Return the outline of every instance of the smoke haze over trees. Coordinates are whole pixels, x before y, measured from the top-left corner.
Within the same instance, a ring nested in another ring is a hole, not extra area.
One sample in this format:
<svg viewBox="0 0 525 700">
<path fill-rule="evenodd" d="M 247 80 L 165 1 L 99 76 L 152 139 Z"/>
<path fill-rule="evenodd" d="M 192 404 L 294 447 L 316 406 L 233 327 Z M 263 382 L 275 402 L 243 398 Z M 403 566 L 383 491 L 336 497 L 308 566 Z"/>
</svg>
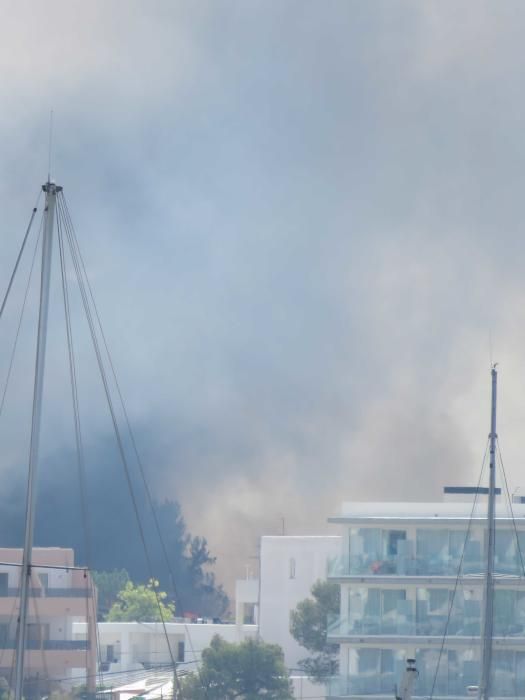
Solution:
<svg viewBox="0 0 525 700">
<path fill-rule="evenodd" d="M 126 570 L 133 582 L 146 583 L 153 577 L 175 602 L 178 616 L 185 612 L 209 616 L 222 616 L 228 605 L 227 597 L 210 569 L 216 561 L 208 549 L 206 539 L 189 534 L 178 503 L 170 499 L 155 503 L 155 510 L 169 560 L 171 573 L 167 566 L 155 523 L 145 496 L 144 487 L 136 475 L 132 481 L 152 570 L 148 569 L 145 553 L 125 477 L 112 440 L 108 439 L 98 449 L 86 452 L 86 492 L 81 496 L 75 455 L 70 453 L 64 461 L 44 461 L 40 472 L 35 533 L 35 546 L 61 546 L 74 548 L 76 562 L 98 571 Z M 0 494 L 0 547 L 22 547 L 25 506 L 25 470 L 21 469 L 19 473 L 11 477 Z M 171 572 L 175 581 L 176 597 L 173 590 Z M 85 523 L 82 515 L 84 508 L 87 516 Z"/>
</svg>

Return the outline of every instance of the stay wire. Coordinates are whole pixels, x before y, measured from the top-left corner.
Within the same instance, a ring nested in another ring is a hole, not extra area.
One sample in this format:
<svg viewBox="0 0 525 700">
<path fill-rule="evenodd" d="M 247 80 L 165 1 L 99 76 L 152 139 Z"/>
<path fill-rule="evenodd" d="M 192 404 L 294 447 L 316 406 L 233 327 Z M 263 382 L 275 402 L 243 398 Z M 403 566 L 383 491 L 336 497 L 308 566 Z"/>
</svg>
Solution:
<svg viewBox="0 0 525 700">
<path fill-rule="evenodd" d="M 429 700 L 433 698 L 439 672 L 439 669 L 443 653 L 450 621 L 456 593 L 462 576 L 462 569 L 466 547 L 470 533 L 481 482 L 485 468 L 487 455 L 490 441 L 488 439 L 483 458 L 477 486 L 470 515 L 457 573 L 449 607 L 446 621 L 441 643 L 437 662 L 430 693 Z"/>
<path fill-rule="evenodd" d="M 71 324 L 69 292 L 66 270 L 66 266 L 61 219 L 59 214 L 57 218 L 57 225 L 63 298 L 66 329 L 68 352 L 69 368 L 75 435 L 81 506 L 82 519 L 84 528 L 84 544 L 88 568 L 92 560 L 90 542 L 90 527 L 86 504 L 85 469 L 85 464 L 79 406 L 77 378 L 75 354 Z"/>
<path fill-rule="evenodd" d="M 161 529 L 157 513 L 146 477 L 145 472 L 127 410 L 105 334 L 85 265 L 78 241 L 76 237 L 65 198 L 62 194 L 64 207 L 70 223 L 70 228 L 85 282 L 90 297 L 98 327 L 105 351 L 125 421 L 143 485 L 163 554 L 164 559 L 169 575 L 175 599 L 176 607 L 182 607 L 166 545 Z M 189 628 L 184 624 L 186 634 L 194 661 L 198 662 Z"/>
<path fill-rule="evenodd" d="M 497 451 L 499 458 L 504 481 L 505 488 L 508 500 L 516 543 L 519 556 L 519 560 L 521 568 L 520 576 L 525 576 L 525 567 L 521 545 L 517 528 L 508 482 L 500 448 L 499 441 L 498 439 L 496 442 Z"/>
<path fill-rule="evenodd" d="M 0 403 L 0 417 L 2 415 L 14 363 L 15 356 L 20 332 L 26 305 L 35 264 L 40 240 L 43 228 L 43 216 L 42 218 L 34 250 L 28 278 L 24 295 L 16 332 L 11 354 L 7 373 Z"/>
<path fill-rule="evenodd" d="M 40 191 L 30 217 L 29 223 L 26 230 L 15 264 L 1 305 L 0 308 L 0 319 L 2 316 L 18 269 L 25 247 L 26 243 L 30 233 L 37 210 L 42 191 Z"/>
<path fill-rule="evenodd" d="M 73 405 L 79 478 L 79 483 L 84 530 L 87 570 L 92 569 L 91 534 L 90 522 L 86 504 L 86 473 L 80 415 L 76 366 L 71 320 L 68 282 L 67 276 L 65 246 L 63 240 L 63 234 L 64 222 L 63 213 L 59 206 L 57 210 L 57 225 L 61 263 L 61 270 L 68 342 L 68 348 Z M 100 684 L 104 682 L 99 631 L 96 623 L 97 619 L 96 601 L 95 597 L 91 596 L 91 613 L 95 622 L 95 626 L 97 657 L 97 668 Z M 87 638 L 89 641 L 89 602 L 88 585 L 92 580 L 90 576 L 88 582 L 86 579 L 86 614 Z M 85 568 L 83 577 L 87 577 Z M 88 655 L 86 650 L 86 663 Z"/>
<path fill-rule="evenodd" d="M 69 289 L 68 285 L 65 254 L 63 238 L 63 220 L 58 209 L 57 224 L 57 235 L 59 246 L 60 264 L 68 353 L 71 392 L 75 432 L 76 452 L 80 494 L 81 516 L 84 534 L 84 542 L 86 561 L 89 570 L 92 564 L 91 539 L 90 535 L 91 531 L 89 516 L 87 509 L 85 463 L 79 405 L 77 375 L 74 343 L 71 322 Z M 87 574 L 84 570 L 84 577 L 86 581 L 86 621 L 88 633 L 87 638 L 89 639 L 89 604 L 90 600 Z M 89 651 L 86 647 L 86 675 L 88 666 Z M 99 669 L 103 668 L 99 657 Z M 100 656 L 100 649 L 97 643 L 97 649 Z M 103 681 L 102 674 L 100 670 L 101 683 Z"/>
<path fill-rule="evenodd" d="M 64 216 L 65 230 L 71 256 L 75 270 L 84 308 L 99 369 L 113 426 L 119 452 L 124 469 L 125 476 L 139 531 L 151 580 L 154 580 L 152 567 L 140 514 L 122 439 L 104 366 L 87 294 L 85 288 L 77 255 L 71 233 L 69 222 Z M 153 588 L 155 595 L 171 660 L 173 665 L 174 675 L 177 682 L 179 692 L 182 698 L 182 689 L 176 671 L 176 664 L 166 626 L 159 596 L 155 588 Z M 58 205 L 63 210 L 64 198 L 62 192 L 57 199 Z"/>
<path fill-rule="evenodd" d="M 98 327 L 106 354 L 113 379 L 119 400 L 123 413 L 126 425 L 141 477 L 142 482 L 144 486 L 147 499 L 153 516 L 154 522 L 170 577 L 172 586 L 174 590 L 175 601 L 177 605 L 180 605 L 180 600 L 174 578 L 173 570 L 170 563 L 166 547 L 149 487 L 132 428 L 124 399 L 120 387 L 111 355 L 103 328 L 91 285 L 88 278 L 85 266 L 77 240 L 73 230 L 71 230 L 81 265 L 87 289 L 89 293 Z"/>
<path fill-rule="evenodd" d="M 71 229 L 85 281 L 90 297 L 98 327 L 114 382 L 133 450 L 137 463 L 147 499 L 161 547 L 174 595 L 176 606 L 182 608 L 177 586 L 175 582 L 175 578 L 158 518 L 156 509 L 146 477 L 145 472 L 127 410 L 105 334 L 85 265 L 72 224 Z M 189 629 L 185 628 L 192 655 L 197 662 Z M 64 203 L 67 215 L 70 216 L 64 196 Z"/>
</svg>

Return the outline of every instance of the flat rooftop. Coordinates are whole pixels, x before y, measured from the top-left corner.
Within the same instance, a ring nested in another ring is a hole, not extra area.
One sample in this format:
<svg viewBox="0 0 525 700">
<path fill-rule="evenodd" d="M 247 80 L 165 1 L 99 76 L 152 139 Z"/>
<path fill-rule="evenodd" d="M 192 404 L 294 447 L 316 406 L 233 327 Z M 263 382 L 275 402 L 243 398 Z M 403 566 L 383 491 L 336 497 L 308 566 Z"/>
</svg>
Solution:
<svg viewBox="0 0 525 700">
<path fill-rule="evenodd" d="M 401 521 L 434 521 L 439 518 L 448 521 L 464 521 L 472 517 L 479 520 L 484 520 L 487 516 L 487 506 L 485 498 L 481 498 L 474 506 L 473 501 L 433 502 L 343 502 L 340 514 L 329 517 L 327 521 L 335 523 L 358 521 L 382 521 L 386 520 Z M 496 503 L 496 519 L 512 521 L 512 517 L 517 520 L 525 522 L 525 503 L 513 503 L 511 509 L 508 503 Z"/>
</svg>

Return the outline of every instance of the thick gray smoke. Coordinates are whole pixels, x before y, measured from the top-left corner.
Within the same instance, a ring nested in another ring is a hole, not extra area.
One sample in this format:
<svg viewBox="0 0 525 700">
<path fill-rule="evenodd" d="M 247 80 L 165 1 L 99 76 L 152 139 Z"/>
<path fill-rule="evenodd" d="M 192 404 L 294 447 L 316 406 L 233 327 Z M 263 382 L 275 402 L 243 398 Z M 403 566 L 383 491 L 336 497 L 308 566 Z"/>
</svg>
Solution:
<svg viewBox="0 0 525 700">
<path fill-rule="evenodd" d="M 0 115 L 0 136 L 5 172 L 0 184 L 3 250 L 0 276 L 5 282 L 37 190 L 47 172 L 47 110 L 56 111 L 52 170 L 65 188 L 132 420 L 149 429 L 143 445 L 155 493 L 179 500 L 191 531 L 207 536 L 223 577 L 230 580 L 252 565 L 259 534 L 287 532 L 320 532 L 343 499 L 439 499 L 442 484 L 476 480 L 488 430 L 489 366 L 492 354 L 502 368 L 500 436 L 513 487 L 519 485 L 525 366 L 522 357 L 524 319 L 521 128 L 525 99 L 518 88 L 525 66 L 520 31 L 525 10 L 521 3 L 459 5 L 455 2 L 261 3 L 75 3 L 55 2 L 55 15 L 32 3 L 19 3 L 4 15 L 0 33 L 0 100 L 11 107 Z M 28 433 L 34 289 L 0 428 L 4 474 L 23 462 Z M 71 448 L 72 435 L 59 295 L 55 289 L 48 368 L 45 455 Z M 107 434 L 108 424 L 84 325 L 76 326 L 82 414 L 91 445 Z M 16 323 L 16 303 L 3 321 L 2 338 L 12 339 Z M 9 349 L 1 348 L 0 378 L 6 375 Z"/>
</svg>

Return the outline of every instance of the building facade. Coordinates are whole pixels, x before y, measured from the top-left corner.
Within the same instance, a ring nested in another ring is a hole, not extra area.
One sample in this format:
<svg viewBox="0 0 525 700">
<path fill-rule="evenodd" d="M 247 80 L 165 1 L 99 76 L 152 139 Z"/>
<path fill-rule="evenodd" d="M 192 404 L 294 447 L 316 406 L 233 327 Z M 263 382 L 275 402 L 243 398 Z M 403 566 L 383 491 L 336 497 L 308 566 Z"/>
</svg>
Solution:
<svg viewBox="0 0 525 700">
<path fill-rule="evenodd" d="M 298 673 L 298 661 L 310 655 L 308 651 L 299 645 L 290 633 L 290 614 L 296 607 L 299 602 L 311 596 L 312 585 L 317 581 L 326 579 L 328 561 L 337 556 L 341 548 L 341 538 L 337 536 L 263 536 L 261 540 L 260 563 L 260 605 L 259 622 L 260 636 L 265 642 L 279 644 L 283 649 L 286 665 L 294 675 Z"/>
<path fill-rule="evenodd" d="M 31 587 L 28 608 L 28 626 L 25 658 L 24 693 L 26 697 L 48 693 L 55 685 L 72 684 L 85 681 L 86 676 L 94 681 L 96 672 L 96 601 L 94 588 L 89 572 L 75 568 L 73 550 L 65 548 L 44 548 L 34 547 L 32 557 Z M 13 676 L 19 607 L 20 575 L 23 549 L 0 548 L 0 676 L 9 682 Z M 83 639 L 74 639 L 73 624 L 80 621 L 85 624 L 86 632 Z"/>
<path fill-rule="evenodd" d="M 179 671 L 194 671 L 201 662 L 202 651 L 207 648 L 215 635 L 219 635 L 228 642 L 238 643 L 257 636 L 257 629 L 255 625 L 233 624 L 193 623 L 181 620 L 162 624 L 161 622 L 98 622 L 99 661 L 98 668 L 98 680 L 108 687 L 118 687 L 130 677 L 140 676 L 140 672 L 158 671 L 161 675 L 172 666 L 172 657 Z M 73 627 L 73 637 L 77 640 L 84 640 L 86 633 L 86 622 L 76 622 Z"/>
<path fill-rule="evenodd" d="M 486 534 L 486 495 L 481 488 L 474 508 L 471 489 L 446 489 L 446 499 L 441 503 L 344 503 L 341 515 L 328 519 L 342 527 L 342 547 L 339 556 L 329 564 L 328 578 L 341 586 L 341 614 L 329 622 L 328 638 L 340 645 L 340 675 L 330 681 L 328 697 L 384 695 L 390 697 L 401 676 L 407 658 L 415 658 L 419 676 L 415 690 L 416 696 L 467 696 L 469 687 L 478 685 L 480 670 L 480 641 L 484 583 Z M 523 563 L 525 556 L 525 504 L 515 503 L 512 510 L 498 502 L 497 511 L 495 571 L 495 599 L 492 680 L 493 694 L 502 697 L 523 697 L 525 693 L 525 583 Z"/>
</svg>

